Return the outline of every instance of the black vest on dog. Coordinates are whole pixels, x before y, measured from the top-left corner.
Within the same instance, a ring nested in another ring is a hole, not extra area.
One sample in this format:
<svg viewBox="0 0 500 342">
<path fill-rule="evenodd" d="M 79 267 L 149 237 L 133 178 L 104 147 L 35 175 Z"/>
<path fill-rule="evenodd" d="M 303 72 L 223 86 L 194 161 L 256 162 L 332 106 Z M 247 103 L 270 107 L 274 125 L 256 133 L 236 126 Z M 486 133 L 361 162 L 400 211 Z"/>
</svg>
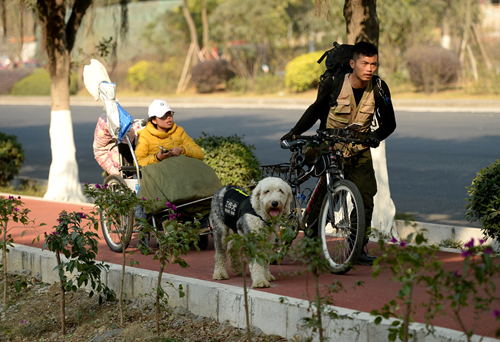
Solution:
<svg viewBox="0 0 500 342">
<path fill-rule="evenodd" d="M 249 195 L 243 191 L 239 189 L 228 189 L 224 195 L 223 201 L 224 215 L 224 223 L 229 227 L 237 234 L 237 222 L 240 217 L 247 213 L 258 217 L 264 221 L 256 212 L 252 206 Z"/>
</svg>

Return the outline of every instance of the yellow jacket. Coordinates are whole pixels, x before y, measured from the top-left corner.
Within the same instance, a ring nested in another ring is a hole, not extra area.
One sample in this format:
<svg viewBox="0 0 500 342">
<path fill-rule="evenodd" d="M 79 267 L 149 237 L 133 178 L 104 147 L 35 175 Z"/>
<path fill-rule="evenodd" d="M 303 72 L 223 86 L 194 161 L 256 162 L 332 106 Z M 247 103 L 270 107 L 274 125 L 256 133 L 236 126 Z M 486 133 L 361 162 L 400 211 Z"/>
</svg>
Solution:
<svg viewBox="0 0 500 342">
<path fill-rule="evenodd" d="M 156 129 L 152 123 L 149 121 L 145 128 L 138 132 L 139 137 L 135 152 L 139 165 L 143 166 L 159 162 L 156 156 L 160 150 L 160 146 L 168 150 L 174 147 L 181 147 L 183 150 L 182 154 L 186 156 L 196 158 L 202 160 L 204 156 L 202 149 L 195 143 L 193 139 L 189 137 L 182 127 L 178 126 L 174 122 L 171 129 L 167 132 L 162 132 Z"/>
</svg>

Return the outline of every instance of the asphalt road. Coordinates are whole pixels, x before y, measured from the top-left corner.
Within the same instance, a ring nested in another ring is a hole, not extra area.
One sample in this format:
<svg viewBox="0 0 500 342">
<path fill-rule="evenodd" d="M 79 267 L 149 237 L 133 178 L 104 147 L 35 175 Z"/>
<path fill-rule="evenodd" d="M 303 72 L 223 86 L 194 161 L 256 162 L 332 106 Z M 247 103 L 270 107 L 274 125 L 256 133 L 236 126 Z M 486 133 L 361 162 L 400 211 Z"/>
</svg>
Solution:
<svg viewBox="0 0 500 342">
<path fill-rule="evenodd" d="M 418 221 L 453 225 L 479 227 L 466 221 L 464 208 L 467 189 L 478 171 L 500 158 L 500 113 L 484 111 L 456 112 L 452 109 L 439 112 L 414 111 L 408 110 L 397 110 L 397 131 L 387 139 L 386 144 L 391 193 L 398 212 L 410 214 Z M 255 152 L 261 164 L 287 162 L 290 152 L 280 149 L 278 139 L 293 126 L 304 110 L 298 109 L 190 108 L 178 108 L 174 119 L 193 138 L 206 134 L 226 136 L 235 134 L 243 137 L 245 142 L 255 146 Z M 50 105 L 0 105 L 0 131 L 17 137 L 24 147 L 26 159 L 19 175 L 31 178 L 47 179 L 51 160 L 49 132 Z M 101 169 L 95 161 L 92 150 L 93 134 L 97 119 L 103 112 L 101 107 L 72 106 L 73 125 L 80 182 L 102 182 Z M 135 118 L 147 117 L 147 105 L 140 107 L 129 106 L 124 108 Z"/>
</svg>

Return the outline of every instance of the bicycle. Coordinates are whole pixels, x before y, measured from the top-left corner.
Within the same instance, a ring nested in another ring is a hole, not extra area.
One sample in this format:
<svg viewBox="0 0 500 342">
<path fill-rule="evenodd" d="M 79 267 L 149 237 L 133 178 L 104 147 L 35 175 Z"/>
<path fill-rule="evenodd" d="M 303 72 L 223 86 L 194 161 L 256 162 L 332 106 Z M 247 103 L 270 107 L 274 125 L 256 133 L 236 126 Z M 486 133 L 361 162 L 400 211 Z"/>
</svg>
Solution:
<svg viewBox="0 0 500 342">
<path fill-rule="evenodd" d="M 280 261 L 286 254 L 290 246 L 301 230 L 307 233 L 306 223 L 322 187 L 325 182 L 327 191 L 321 206 L 320 214 L 318 218 L 318 231 L 309 231 L 312 236 L 318 235 L 321 240 L 323 257 L 329 261 L 331 273 L 344 274 L 348 272 L 361 253 L 364 241 L 365 229 L 365 218 L 364 207 L 361 195 L 355 184 L 346 179 L 344 174 L 343 153 L 349 144 L 357 144 L 370 145 L 362 134 L 352 129 L 358 124 L 354 124 L 342 129 L 338 128 L 325 130 L 318 130 L 314 136 L 295 136 L 293 140 L 281 141 L 281 148 L 289 149 L 292 153 L 289 163 L 284 163 L 261 166 L 261 177 L 270 176 L 283 178 L 291 187 L 294 197 L 287 227 L 283 227 L 278 238 Z M 325 142 L 328 146 L 328 153 L 320 155 L 314 164 L 307 169 L 306 160 L 303 148 L 309 141 L 318 146 Z M 301 189 L 301 185 L 312 177 L 318 178 L 313 189 L 307 197 Z"/>
</svg>

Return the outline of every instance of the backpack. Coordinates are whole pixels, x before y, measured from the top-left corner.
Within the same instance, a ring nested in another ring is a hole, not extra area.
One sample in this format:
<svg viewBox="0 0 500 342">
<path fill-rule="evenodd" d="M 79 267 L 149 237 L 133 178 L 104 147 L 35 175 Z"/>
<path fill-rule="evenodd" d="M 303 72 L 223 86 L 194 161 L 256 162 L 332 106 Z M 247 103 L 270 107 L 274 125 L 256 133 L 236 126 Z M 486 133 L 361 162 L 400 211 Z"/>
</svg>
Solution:
<svg viewBox="0 0 500 342">
<path fill-rule="evenodd" d="M 353 72 L 349 62 L 353 57 L 354 45 L 344 44 L 339 44 L 335 41 L 333 44 L 333 48 L 324 53 L 317 62 L 319 64 L 326 58 L 325 64 L 326 70 L 320 77 L 320 88 L 321 88 L 325 79 L 329 77 L 334 77 L 334 81 L 331 93 L 330 94 L 330 107 L 333 107 L 337 105 L 337 98 L 340 93 L 344 80 L 345 74 Z M 373 79 L 379 88 L 379 91 L 383 92 L 380 84 L 379 77 L 374 75 Z M 375 91 L 374 94 L 376 102 L 380 96 L 379 92 Z"/>
</svg>

